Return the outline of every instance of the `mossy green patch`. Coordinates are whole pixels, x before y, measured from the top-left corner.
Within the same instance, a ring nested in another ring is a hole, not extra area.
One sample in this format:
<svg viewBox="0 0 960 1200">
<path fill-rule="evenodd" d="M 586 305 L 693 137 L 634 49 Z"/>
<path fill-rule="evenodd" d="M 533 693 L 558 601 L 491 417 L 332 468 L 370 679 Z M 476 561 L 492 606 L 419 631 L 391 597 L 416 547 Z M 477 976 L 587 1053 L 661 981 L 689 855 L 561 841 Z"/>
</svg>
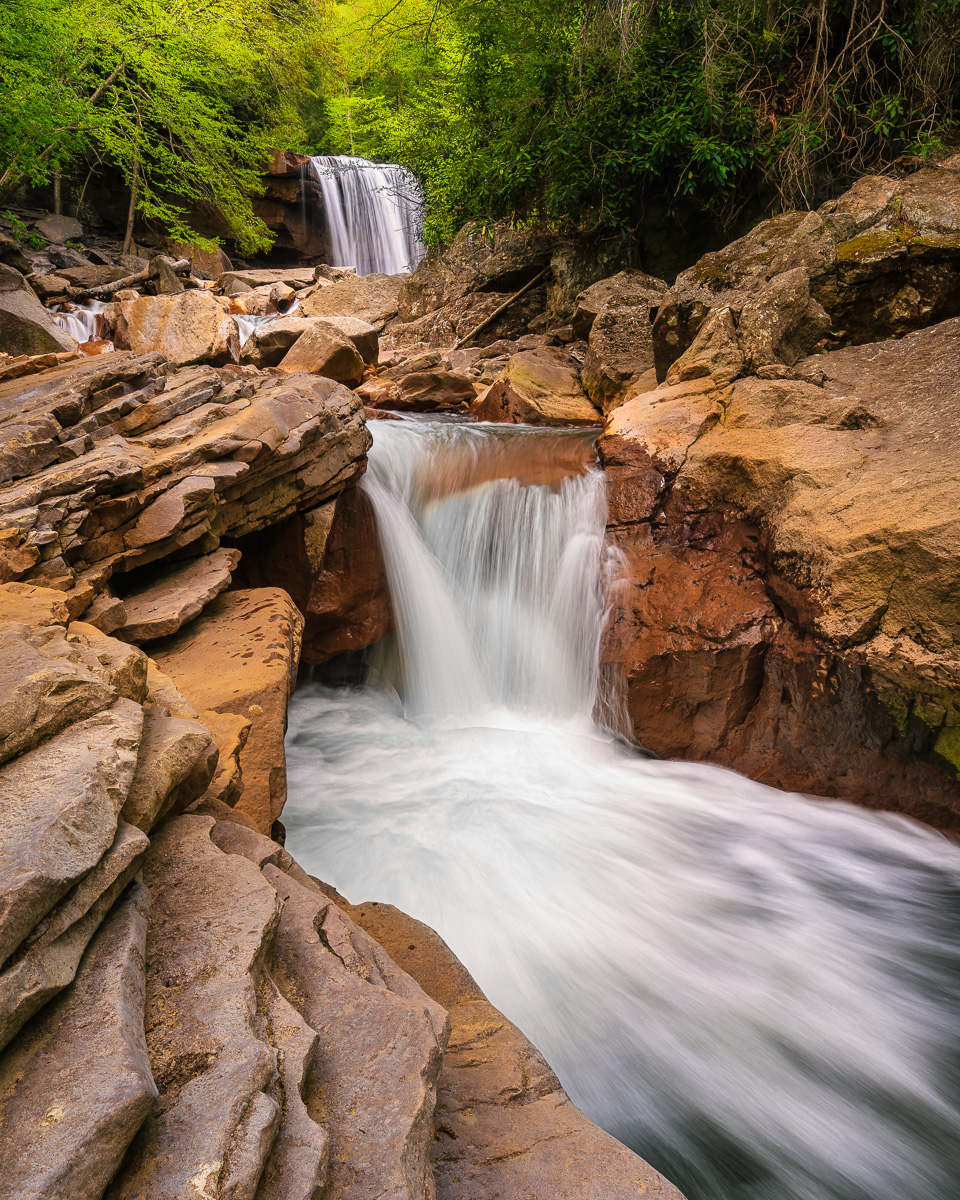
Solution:
<svg viewBox="0 0 960 1200">
<path fill-rule="evenodd" d="M 880 230 L 862 234 L 841 244 L 837 248 L 837 259 L 841 262 L 857 261 L 877 255 L 903 244 L 894 230 Z"/>
</svg>

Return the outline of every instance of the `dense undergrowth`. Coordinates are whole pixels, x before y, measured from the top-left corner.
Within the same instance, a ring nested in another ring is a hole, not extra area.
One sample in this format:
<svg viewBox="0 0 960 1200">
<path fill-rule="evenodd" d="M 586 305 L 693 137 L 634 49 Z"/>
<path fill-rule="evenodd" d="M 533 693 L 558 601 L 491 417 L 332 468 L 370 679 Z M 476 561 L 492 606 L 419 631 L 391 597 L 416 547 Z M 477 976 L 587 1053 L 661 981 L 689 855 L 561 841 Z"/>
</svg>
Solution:
<svg viewBox="0 0 960 1200">
<path fill-rule="evenodd" d="M 959 0 L 767 0 L 642 0 L 352 0 L 334 6 L 342 79 L 312 116 L 315 141 L 325 149 L 404 162 L 421 176 L 428 192 L 428 239 L 444 240 L 468 219 L 504 218 L 619 231 L 636 231 L 652 202 L 661 214 L 700 209 L 721 226 L 733 224 L 743 205 L 807 206 L 857 173 L 881 169 L 900 157 L 935 155 L 950 138 L 958 102 Z"/>
</svg>

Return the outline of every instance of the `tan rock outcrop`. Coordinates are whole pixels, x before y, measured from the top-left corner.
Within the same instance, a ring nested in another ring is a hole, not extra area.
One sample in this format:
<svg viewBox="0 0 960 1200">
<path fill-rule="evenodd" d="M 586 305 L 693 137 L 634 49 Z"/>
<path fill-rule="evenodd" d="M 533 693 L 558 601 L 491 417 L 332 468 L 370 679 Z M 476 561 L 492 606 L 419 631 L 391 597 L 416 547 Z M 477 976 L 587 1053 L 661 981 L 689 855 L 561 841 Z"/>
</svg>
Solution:
<svg viewBox="0 0 960 1200">
<path fill-rule="evenodd" d="M 325 321 L 314 321 L 300 336 L 279 362 L 280 369 L 287 372 L 307 372 L 327 377 L 341 383 L 358 384 L 362 378 L 365 367 L 364 361 L 353 341 L 334 325 Z"/>
<path fill-rule="evenodd" d="M 31 355 L 75 350 L 78 343 L 55 323 L 21 273 L 12 266 L 0 262 L 0 346 L 6 353 Z"/>
<path fill-rule="evenodd" d="M 510 358 L 505 369 L 483 398 L 472 410 L 478 420 L 543 425 L 595 425 L 602 421 L 601 413 L 584 392 L 575 360 L 565 350 L 545 348 L 520 352 Z"/>
<path fill-rule="evenodd" d="M 277 366 L 287 352 L 302 335 L 319 323 L 330 324 L 352 343 L 366 364 L 376 364 L 379 352 L 379 339 L 374 327 L 354 317 L 330 315 L 324 318 L 295 316 L 280 317 L 256 328 L 241 350 L 241 361 L 261 367 Z"/>
<path fill-rule="evenodd" d="M 138 643 L 172 635 L 201 612 L 206 605 L 227 589 L 240 556 L 236 550 L 219 549 L 211 554 L 182 563 L 175 563 L 152 572 L 148 581 L 133 592 L 127 592 L 123 598 L 124 620 L 118 627 L 124 638 Z"/>
<path fill-rule="evenodd" d="M 398 307 L 398 295 L 408 276 L 390 276 L 382 274 L 372 274 L 364 276 L 348 275 L 320 286 L 302 302 L 298 312 L 305 317 L 330 318 L 352 317 L 372 326 L 378 333 L 382 331 L 386 323 L 397 315 Z"/>
<path fill-rule="evenodd" d="M 287 702 L 295 684 L 303 624 L 301 615 L 286 594 L 276 587 L 225 593 L 206 608 L 202 615 L 175 637 L 150 649 L 158 666 L 197 708 L 235 714 L 251 722 L 248 738 L 239 756 L 245 786 L 238 808 L 256 820 L 258 827 L 267 834 L 281 811 L 287 794 L 284 747 Z"/>
<path fill-rule="evenodd" d="M 181 365 L 205 362 L 221 365 L 239 361 L 239 345 L 236 324 L 207 290 L 191 290 L 178 295 L 144 296 L 121 304 L 117 341 L 138 354 L 157 352 L 169 361 Z"/>
<path fill-rule="evenodd" d="M 782 788 L 851 799 L 871 806 L 900 809 L 945 828 L 960 828 L 958 723 L 960 611 L 954 602 L 960 541 L 955 514 L 960 497 L 955 451 L 960 429 L 954 380 L 960 359 L 960 321 L 954 319 L 896 340 L 844 349 L 795 363 L 794 379 L 744 377 L 728 384 L 715 375 L 641 394 L 614 412 L 600 446 L 608 471 L 613 532 L 628 558 L 627 583 L 615 603 L 604 654 L 627 669 L 629 706 L 638 740 L 662 755 L 718 761 Z"/>
</svg>

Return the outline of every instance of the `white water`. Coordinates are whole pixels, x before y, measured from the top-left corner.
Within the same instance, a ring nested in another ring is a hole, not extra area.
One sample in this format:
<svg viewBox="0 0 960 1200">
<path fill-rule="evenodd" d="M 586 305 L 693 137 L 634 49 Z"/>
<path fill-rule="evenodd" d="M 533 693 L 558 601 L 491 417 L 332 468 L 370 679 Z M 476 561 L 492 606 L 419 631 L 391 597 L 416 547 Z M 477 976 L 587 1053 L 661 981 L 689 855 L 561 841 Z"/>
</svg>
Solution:
<svg viewBox="0 0 960 1200">
<path fill-rule="evenodd" d="M 354 267 L 359 275 L 378 273 L 394 274 L 412 271 L 423 257 L 424 248 L 420 234 L 422 195 L 418 182 L 410 172 L 400 166 L 375 164 L 361 158 L 345 156 L 315 156 L 309 162 L 321 188 L 333 266 Z"/>
<path fill-rule="evenodd" d="M 55 309 L 51 313 L 53 320 L 66 332 L 72 336 L 81 344 L 97 338 L 97 318 L 105 309 L 106 303 L 102 301 L 91 300 L 76 308 L 71 312 Z"/>
<path fill-rule="evenodd" d="M 533 1038 L 587 1114 L 653 1161 L 695 1200 L 956 1200 L 960 1193 L 960 1074 L 957 1036 L 960 1031 L 960 849 L 909 820 L 781 793 L 717 768 L 646 760 L 593 724 L 596 652 L 603 611 L 603 478 L 596 472 L 568 480 L 558 492 L 501 479 L 440 496 L 430 482 L 498 438 L 527 437 L 532 451 L 565 434 L 500 427 L 377 421 L 365 486 L 377 512 L 398 620 L 403 700 L 385 682 L 350 691 L 305 687 L 293 699 L 289 743 L 288 847 L 306 867 L 353 899 L 390 901 L 439 930 L 497 1005 Z"/>
<path fill-rule="evenodd" d="M 233 314 L 233 318 L 237 326 L 239 342 L 242 348 L 256 330 L 282 317 L 289 317 L 294 315 L 300 304 L 298 296 L 284 312 L 276 311 L 260 315 Z"/>
</svg>

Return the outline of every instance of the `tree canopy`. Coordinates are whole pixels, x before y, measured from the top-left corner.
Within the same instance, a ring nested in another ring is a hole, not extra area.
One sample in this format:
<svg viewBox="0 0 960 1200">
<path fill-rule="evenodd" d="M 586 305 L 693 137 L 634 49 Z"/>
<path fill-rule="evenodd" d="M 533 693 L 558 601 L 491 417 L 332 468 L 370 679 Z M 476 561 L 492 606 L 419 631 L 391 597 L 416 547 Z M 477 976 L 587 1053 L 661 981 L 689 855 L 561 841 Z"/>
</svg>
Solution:
<svg viewBox="0 0 960 1200">
<path fill-rule="evenodd" d="M 325 59 L 325 0 L 3 0 L 0 29 L 0 194 L 12 192 L 24 179 L 36 184 L 86 158 L 99 158 L 119 170 L 129 185 L 136 182 L 139 211 L 177 238 L 196 240 L 189 221 L 192 206 L 206 203 L 217 209 L 244 250 L 267 247 L 271 234 L 254 214 L 251 203 L 271 150 L 301 146 L 305 136 L 300 110 L 310 97 L 316 64 Z"/>
<path fill-rule="evenodd" d="M 813 204 L 824 189 L 905 155 L 929 155 L 950 135 L 957 104 L 960 0 L 510 0 L 352 0 L 334 7 L 343 68 L 341 88 L 328 96 L 313 135 L 329 149 L 402 161 L 423 177 L 429 198 L 428 236 L 446 238 L 468 218 L 502 217 L 628 231 L 638 228 L 651 201 L 667 212 L 692 205 L 728 222 L 745 202 L 763 192 L 782 207 Z"/>
</svg>

